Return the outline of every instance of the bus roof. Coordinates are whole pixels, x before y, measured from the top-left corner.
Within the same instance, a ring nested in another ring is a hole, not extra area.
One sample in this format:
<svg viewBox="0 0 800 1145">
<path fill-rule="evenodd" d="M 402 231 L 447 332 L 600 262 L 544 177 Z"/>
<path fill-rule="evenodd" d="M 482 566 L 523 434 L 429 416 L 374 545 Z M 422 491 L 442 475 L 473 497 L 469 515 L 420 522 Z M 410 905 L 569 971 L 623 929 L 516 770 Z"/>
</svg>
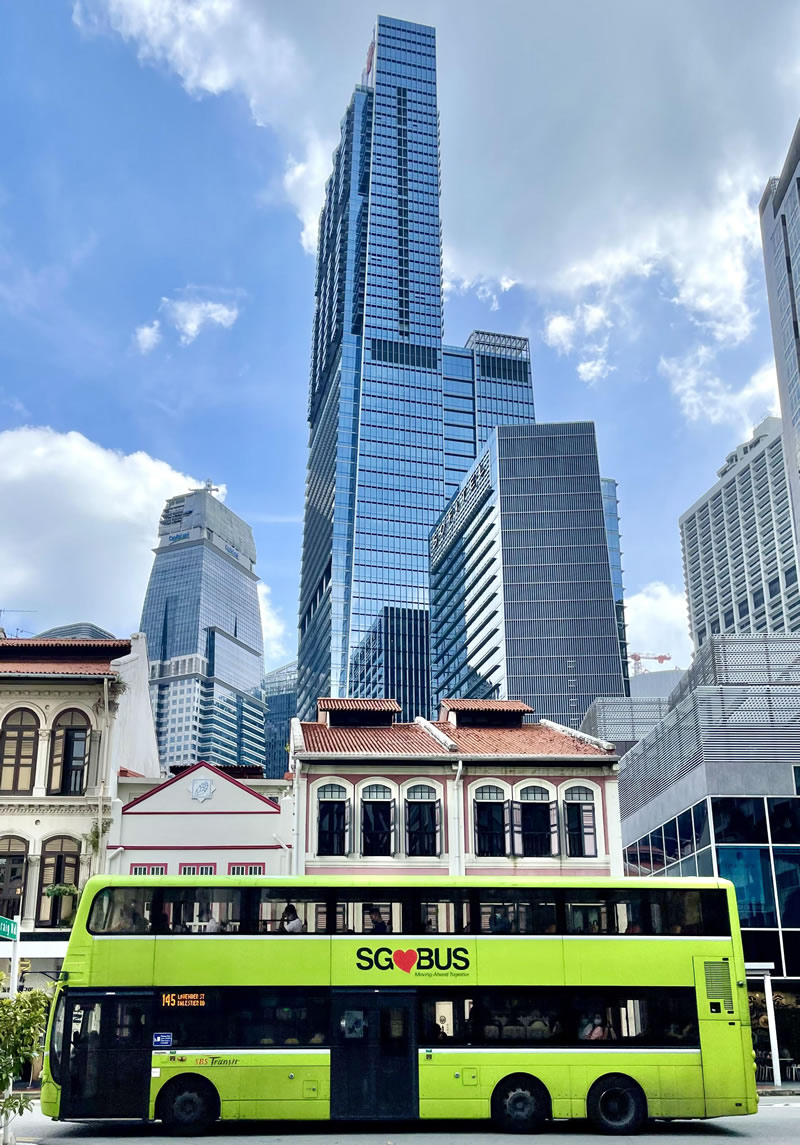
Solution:
<svg viewBox="0 0 800 1145">
<path fill-rule="evenodd" d="M 509 876 L 392 876 L 388 874 L 377 876 L 271 876 L 233 875 L 229 876 L 167 875 L 97 875 L 88 880 L 85 889 L 93 892 L 104 886 L 237 886 L 276 887 L 364 888 L 421 889 L 466 888 L 495 889 L 527 887 L 538 888 L 630 889 L 635 886 L 678 890 L 728 888 L 733 885 L 729 880 L 706 877 L 647 878 L 599 876 L 592 878 L 555 875 L 551 877 Z"/>
</svg>

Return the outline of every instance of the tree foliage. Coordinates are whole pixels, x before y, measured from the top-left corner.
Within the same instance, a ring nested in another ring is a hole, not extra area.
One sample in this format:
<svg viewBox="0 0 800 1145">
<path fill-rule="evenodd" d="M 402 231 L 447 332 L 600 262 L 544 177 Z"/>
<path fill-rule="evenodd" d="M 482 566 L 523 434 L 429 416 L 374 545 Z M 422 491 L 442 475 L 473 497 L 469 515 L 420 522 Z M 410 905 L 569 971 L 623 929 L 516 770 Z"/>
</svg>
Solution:
<svg viewBox="0 0 800 1145">
<path fill-rule="evenodd" d="M 40 1041 L 45 1031 L 50 1001 L 50 995 L 43 990 L 33 990 L 20 993 L 14 998 L 0 998 L 0 1117 L 15 1115 L 32 1108 L 31 1098 L 25 1094 L 6 1094 L 11 1083 L 38 1054 Z"/>
</svg>

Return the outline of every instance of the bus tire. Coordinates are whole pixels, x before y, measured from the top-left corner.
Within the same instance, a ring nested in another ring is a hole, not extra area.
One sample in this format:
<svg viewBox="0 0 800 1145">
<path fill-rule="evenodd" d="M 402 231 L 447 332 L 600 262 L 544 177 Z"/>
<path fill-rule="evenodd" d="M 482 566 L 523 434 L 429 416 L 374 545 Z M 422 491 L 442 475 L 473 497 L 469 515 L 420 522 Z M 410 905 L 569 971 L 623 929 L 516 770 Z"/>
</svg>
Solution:
<svg viewBox="0 0 800 1145">
<path fill-rule="evenodd" d="M 214 1086 L 206 1079 L 197 1075 L 185 1075 L 169 1082 L 158 1095 L 156 1106 L 156 1117 L 161 1119 L 166 1128 L 175 1135 L 184 1135 L 205 1133 L 218 1118 L 220 1113 L 219 1096 Z"/>
<path fill-rule="evenodd" d="M 648 1115 L 646 1098 L 640 1086 L 630 1077 L 620 1074 L 610 1074 L 600 1078 L 592 1085 L 587 1096 L 587 1115 L 596 1130 L 608 1135 L 627 1135 L 639 1133 L 646 1124 Z"/>
<path fill-rule="evenodd" d="M 538 1079 L 526 1074 L 517 1074 L 506 1077 L 495 1087 L 491 1102 L 491 1118 L 497 1128 L 507 1132 L 518 1133 L 528 1133 L 538 1130 L 550 1116 L 551 1110 L 549 1093 L 545 1087 Z"/>
</svg>

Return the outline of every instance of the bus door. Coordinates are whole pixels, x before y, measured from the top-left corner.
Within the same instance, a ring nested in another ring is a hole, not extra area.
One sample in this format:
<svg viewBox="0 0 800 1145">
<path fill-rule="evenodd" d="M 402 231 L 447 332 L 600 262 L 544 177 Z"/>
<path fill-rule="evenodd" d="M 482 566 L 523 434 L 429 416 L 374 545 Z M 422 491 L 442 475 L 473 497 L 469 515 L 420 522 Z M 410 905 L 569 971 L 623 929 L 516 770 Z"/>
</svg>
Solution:
<svg viewBox="0 0 800 1145">
<path fill-rule="evenodd" d="M 61 1118 L 147 1118 L 148 1112 L 152 1050 L 152 998 L 149 993 L 79 992 L 68 991 L 66 1001 L 62 1086 L 60 1113 Z"/>
<path fill-rule="evenodd" d="M 418 1117 L 416 1040 L 415 1031 L 415 993 L 410 990 L 362 992 L 334 990 L 332 994 L 331 1091 L 331 1117 L 339 1120 L 388 1119 L 411 1119 Z"/>
</svg>

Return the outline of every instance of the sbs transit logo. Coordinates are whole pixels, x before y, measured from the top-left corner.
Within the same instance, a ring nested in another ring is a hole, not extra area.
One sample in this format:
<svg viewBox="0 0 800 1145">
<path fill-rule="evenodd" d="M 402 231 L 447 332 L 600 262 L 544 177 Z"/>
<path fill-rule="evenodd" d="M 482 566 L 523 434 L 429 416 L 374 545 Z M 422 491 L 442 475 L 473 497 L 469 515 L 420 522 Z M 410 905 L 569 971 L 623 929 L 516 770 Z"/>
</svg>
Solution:
<svg viewBox="0 0 800 1145">
<path fill-rule="evenodd" d="M 356 969 L 363 971 L 371 970 L 390 971 L 399 970 L 407 974 L 413 972 L 448 972 L 467 971 L 470 966 L 469 951 L 464 947 L 434 947 L 421 946 L 403 950 L 382 946 L 377 948 L 361 947 L 356 952 Z"/>
</svg>

